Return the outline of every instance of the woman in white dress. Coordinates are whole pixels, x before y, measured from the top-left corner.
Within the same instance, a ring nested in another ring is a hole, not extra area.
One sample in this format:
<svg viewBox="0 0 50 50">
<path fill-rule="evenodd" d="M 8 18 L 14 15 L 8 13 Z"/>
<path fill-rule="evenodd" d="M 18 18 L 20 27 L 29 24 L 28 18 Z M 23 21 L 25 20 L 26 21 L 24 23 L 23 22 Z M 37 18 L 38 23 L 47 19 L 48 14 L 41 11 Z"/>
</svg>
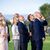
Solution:
<svg viewBox="0 0 50 50">
<path fill-rule="evenodd" d="M 7 33 L 7 28 L 5 24 L 5 22 L 1 17 L 0 20 L 0 50 L 8 50 L 8 43 L 7 38 L 8 34 Z"/>
</svg>

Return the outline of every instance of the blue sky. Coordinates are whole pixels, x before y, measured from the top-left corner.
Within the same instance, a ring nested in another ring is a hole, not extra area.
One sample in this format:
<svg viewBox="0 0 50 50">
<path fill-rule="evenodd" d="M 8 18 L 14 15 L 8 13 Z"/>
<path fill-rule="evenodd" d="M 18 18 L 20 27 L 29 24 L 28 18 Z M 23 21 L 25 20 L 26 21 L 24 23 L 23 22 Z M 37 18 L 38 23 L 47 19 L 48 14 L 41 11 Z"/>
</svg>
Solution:
<svg viewBox="0 0 50 50">
<path fill-rule="evenodd" d="M 25 14 L 34 13 L 36 10 L 37 12 L 39 8 L 42 4 L 46 3 L 50 3 L 50 0 L 0 0 L 0 12 L 2 12 L 4 14 L 13 14 L 17 12 L 17 13 L 21 14 Z"/>
</svg>

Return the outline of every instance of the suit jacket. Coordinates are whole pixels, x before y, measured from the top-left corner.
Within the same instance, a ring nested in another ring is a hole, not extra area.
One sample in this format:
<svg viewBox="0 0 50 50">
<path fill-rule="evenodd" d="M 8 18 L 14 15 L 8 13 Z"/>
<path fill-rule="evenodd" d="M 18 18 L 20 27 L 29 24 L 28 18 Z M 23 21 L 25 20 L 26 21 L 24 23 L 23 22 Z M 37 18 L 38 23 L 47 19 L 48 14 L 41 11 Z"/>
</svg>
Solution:
<svg viewBox="0 0 50 50">
<path fill-rule="evenodd" d="M 29 25 L 30 29 L 31 33 L 32 31 L 32 36 L 33 40 L 37 40 L 35 41 L 42 39 L 44 36 L 45 38 L 44 26 L 48 25 L 47 24 L 47 21 L 46 20 L 44 21 L 39 21 L 38 19 L 34 19 L 36 20 L 33 22 L 34 21 L 30 22 L 30 27 Z"/>
<path fill-rule="evenodd" d="M 43 26 L 47 26 L 48 24 L 46 20 L 44 20 L 42 21 L 43 25 Z"/>
<path fill-rule="evenodd" d="M 34 22 L 32 21 L 30 21 L 29 26 L 29 30 L 33 35 L 34 31 L 34 27 L 33 29 L 34 25 L 33 27 Z"/>
<path fill-rule="evenodd" d="M 29 35 L 28 30 L 25 24 L 21 22 L 18 22 L 18 28 L 20 35 L 20 41 L 21 43 L 28 42 L 28 39 Z"/>
</svg>

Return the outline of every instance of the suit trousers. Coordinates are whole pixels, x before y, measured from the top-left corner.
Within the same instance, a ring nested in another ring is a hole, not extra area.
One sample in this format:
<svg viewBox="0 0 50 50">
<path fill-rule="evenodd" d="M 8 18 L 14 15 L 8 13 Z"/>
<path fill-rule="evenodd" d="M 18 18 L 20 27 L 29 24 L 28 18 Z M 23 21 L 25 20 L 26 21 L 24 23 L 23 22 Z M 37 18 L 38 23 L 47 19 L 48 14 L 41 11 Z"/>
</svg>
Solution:
<svg viewBox="0 0 50 50">
<path fill-rule="evenodd" d="M 36 46 L 36 50 L 42 50 L 43 46 L 43 40 L 41 39 L 37 41 L 35 41 Z"/>
<path fill-rule="evenodd" d="M 20 43 L 20 50 L 27 50 L 28 46 L 28 42 L 23 42 L 25 43 Z"/>
<path fill-rule="evenodd" d="M 31 50 L 36 50 L 36 46 L 35 41 L 32 37 L 30 37 L 31 45 Z"/>
</svg>

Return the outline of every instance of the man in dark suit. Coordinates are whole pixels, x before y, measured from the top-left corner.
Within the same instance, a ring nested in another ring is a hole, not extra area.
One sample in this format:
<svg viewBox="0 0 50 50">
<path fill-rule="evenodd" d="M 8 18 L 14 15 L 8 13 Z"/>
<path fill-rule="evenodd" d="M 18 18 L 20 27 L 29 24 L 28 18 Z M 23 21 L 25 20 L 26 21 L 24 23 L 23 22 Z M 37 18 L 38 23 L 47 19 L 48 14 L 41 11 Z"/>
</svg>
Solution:
<svg viewBox="0 0 50 50">
<path fill-rule="evenodd" d="M 29 38 L 30 36 L 31 46 L 31 50 L 36 50 L 36 48 L 34 38 L 32 38 L 34 35 L 34 25 L 33 27 L 34 23 L 34 16 L 31 14 L 28 15 L 28 20 L 30 21 L 29 26 L 29 32 L 30 32 L 29 36 L 30 34 Z"/>
<path fill-rule="evenodd" d="M 45 35 L 44 26 L 47 26 L 47 22 L 43 16 L 38 12 L 35 12 L 34 15 L 35 19 L 34 24 L 34 36 L 33 37 L 35 41 L 36 46 L 36 50 L 42 50 L 43 44 L 43 40 L 45 39 Z"/>
<path fill-rule="evenodd" d="M 24 17 L 23 16 L 19 16 L 18 28 L 20 35 L 20 50 L 27 50 L 27 48 L 29 36 L 28 30 L 25 24 L 24 23 Z"/>
</svg>

